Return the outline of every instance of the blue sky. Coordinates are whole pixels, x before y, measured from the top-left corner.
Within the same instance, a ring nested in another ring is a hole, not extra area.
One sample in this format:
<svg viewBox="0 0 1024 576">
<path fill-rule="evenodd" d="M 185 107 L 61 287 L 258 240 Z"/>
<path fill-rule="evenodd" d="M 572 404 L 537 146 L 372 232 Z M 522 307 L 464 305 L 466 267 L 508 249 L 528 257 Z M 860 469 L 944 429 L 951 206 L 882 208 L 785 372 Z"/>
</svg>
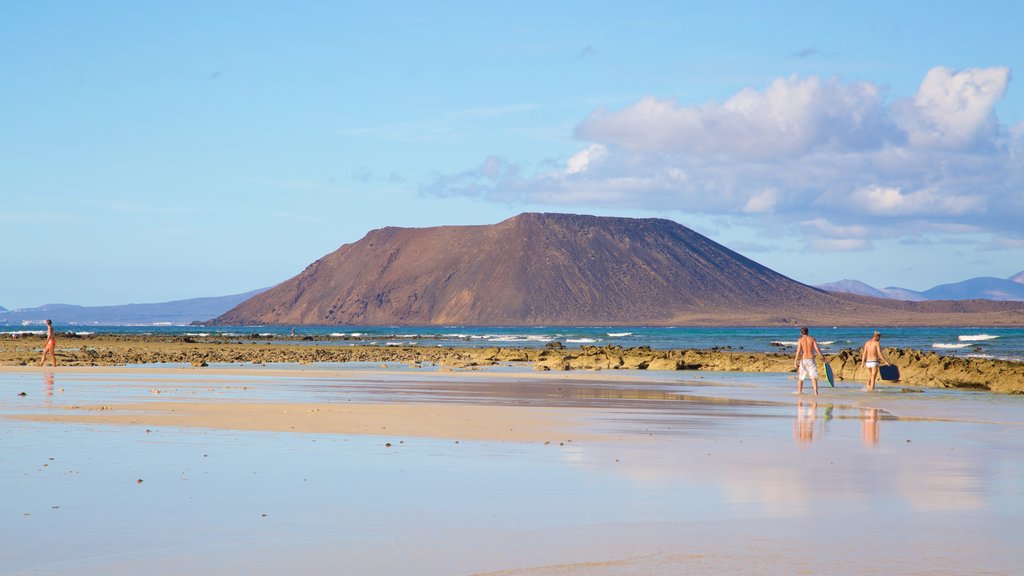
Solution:
<svg viewBox="0 0 1024 576">
<path fill-rule="evenodd" d="M 8 241 L 0 257 L 0 307 L 19 308 L 58 302 L 91 305 L 151 302 L 231 294 L 273 285 L 302 271 L 307 264 L 378 227 L 493 224 L 526 210 L 672 219 L 795 279 L 812 284 L 853 277 L 874 285 L 921 289 L 974 276 L 1006 277 L 1024 269 L 1024 89 L 1013 76 L 1024 68 L 1023 8 L 1016 2 L 699 3 L 483 2 L 45 2 L 6 2 L 0 9 L 0 220 Z"/>
</svg>

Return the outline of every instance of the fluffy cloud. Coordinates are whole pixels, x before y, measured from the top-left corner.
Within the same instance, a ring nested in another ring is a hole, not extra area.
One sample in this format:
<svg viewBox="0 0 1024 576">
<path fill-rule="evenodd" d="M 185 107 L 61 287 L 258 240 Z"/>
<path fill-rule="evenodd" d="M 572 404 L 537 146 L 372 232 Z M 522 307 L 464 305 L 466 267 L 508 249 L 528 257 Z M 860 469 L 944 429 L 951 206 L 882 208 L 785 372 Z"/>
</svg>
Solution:
<svg viewBox="0 0 1024 576">
<path fill-rule="evenodd" d="M 984 196 L 969 194 L 943 194 L 932 189 L 924 189 L 905 194 L 900 188 L 886 188 L 879 186 L 868 186 L 853 193 L 852 198 L 861 204 L 866 211 L 878 214 L 886 214 L 900 216 L 960 216 L 971 213 L 984 213 L 986 209 Z"/>
<path fill-rule="evenodd" d="M 842 84 L 837 80 L 824 80 L 814 77 L 802 79 L 794 77 L 774 80 L 763 92 L 747 88 L 721 104 L 707 104 L 695 107 L 681 106 L 675 102 L 648 97 L 620 111 L 597 110 L 577 127 L 576 136 L 582 139 L 639 151 L 706 156 L 718 156 L 741 160 L 768 160 L 801 156 L 814 151 L 876 148 L 892 140 L 901 138 L 900 132 L 889 119 L 880 87 L 868 83 Z"/>
<path fill-rule="evenodd" d="M 1009 68 L 972 69 L 957 73 L 943 67 L 936 67 L 928 72 L 911 104 L 905 108 L 905 127 L 912 146 L 932 146 L 957 149 L 989 145 L 997 132 L 998 126 L 993 110 L 996 103 L 1003 98 L 1010 76 Z"/>
<path fill-rule="evenodd" d="M 589 168 L 591 164 L 598 161 L 607 155 L 607 148 L 601 145 L 592 145 L 586 149 L 570 157 L 566 163 L 565 173 L 570 175 L 584 172 Z"/>
<path fill-rule="evenodd" d="M 774 80 L 762 89 L 746 88 L 725 101 L 691 105 L 647 96 L 619 110 L 597 109 L 578 124 L 574 135 L 586 144 L 567 160 L 531 172 L 494 156 L 474 171 L 439 177 L 421 190 L 427 194 L 475 196 L 500 202 L 589 207 L 600 205 L 733 216 L 774 231 L 783 223 L 802 222 L 810 247 L 822 250 L 868 249 L 871 237 L 942 230 L 1017 234 L 1024 211 L 1024 125 L 1000 126 L 994 106 L 1004 97 L 1011 76 L 1008 68 L 953 70 L 938 66 L 927 72 L 915 95 L 890 99 L 881 87 L 869 82 L 845 83 L 837 79 L 787 77 Z"/>
</svg>

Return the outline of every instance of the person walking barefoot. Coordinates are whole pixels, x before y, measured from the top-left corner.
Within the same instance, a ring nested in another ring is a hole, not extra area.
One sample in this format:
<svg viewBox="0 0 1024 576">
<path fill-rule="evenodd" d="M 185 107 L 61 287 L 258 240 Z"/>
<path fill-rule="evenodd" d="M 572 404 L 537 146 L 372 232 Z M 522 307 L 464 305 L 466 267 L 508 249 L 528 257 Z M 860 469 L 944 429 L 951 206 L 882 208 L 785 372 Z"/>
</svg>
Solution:
<svg viewBox="0 0 1024 576">
<path fill-rule="evenodd" d="M 55 348 L 55 337 L 51 319 L 46 319 L 47 331 L 47 339 L 44 348 L 42 357 L 39 363 L 40 368 L 44 365 L 48 353 L 51 358 L 53 367 L 56 367 Z"/>
<path fill-rule="evenodd" d="M 812 380 L 814 395 L 818 395 L 818 373 L 816 363 L 816 356 L 823 356 L 815 339 L 809 335 L 809 331 L 807 327 L 800 327 L 801 336 L 797 344 L 796 354 L 794 360 L 794 367 L 798 369 L 798 387 L 797 394 L 802 394 L 803 385 L 804 379 L 808 377 Z"/>
<path fill-rule="evenodd" d="M 865 342 L 861 356 L 861 365 L 865 367 L 868 372 L 867 391 L 873 391 L 875 386 L 879 371 L 879 364 L 880 362 L 886 365 L 890 364 L 881 349 L 880 344 L 880 333 L 875 331 L 871 339 Z"/>
</svg>

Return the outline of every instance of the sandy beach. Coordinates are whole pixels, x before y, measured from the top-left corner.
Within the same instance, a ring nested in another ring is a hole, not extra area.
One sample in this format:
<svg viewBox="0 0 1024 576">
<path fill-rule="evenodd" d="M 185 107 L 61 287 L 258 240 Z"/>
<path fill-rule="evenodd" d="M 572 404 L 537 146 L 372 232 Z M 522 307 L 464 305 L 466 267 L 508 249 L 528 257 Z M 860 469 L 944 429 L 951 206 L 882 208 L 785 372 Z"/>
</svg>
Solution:
<svg viewBox="0 0 1024 576">
<path fill-rule="evenodd" d="M 354 364 L 344 367 L 207 368 L 85 367 L 0 369 L 2 444 L 0 531 L 0 574 L 18 574 L 504 574 L 811 574 L 1012 574 L 1019 566 L 1016 537 L 1024 511 L 1019 479 L 1024 466 L 1024 398 L 941 389 L 906 395 L 892 388 L 869 396 L 851 382 L 817 396 L 793 396 L 794 383 L 784 375 L 747 373 L 548 373 L 508 367 L 467 373 Z"/>
</svg>

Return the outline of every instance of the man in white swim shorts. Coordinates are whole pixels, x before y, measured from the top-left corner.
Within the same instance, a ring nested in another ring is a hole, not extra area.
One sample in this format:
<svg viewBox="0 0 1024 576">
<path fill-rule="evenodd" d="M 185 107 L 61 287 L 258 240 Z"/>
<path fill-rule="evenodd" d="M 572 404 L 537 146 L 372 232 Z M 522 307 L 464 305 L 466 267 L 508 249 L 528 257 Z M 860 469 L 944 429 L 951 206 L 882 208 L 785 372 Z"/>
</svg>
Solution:
<svg viewBox="0 0 1024 576">
<path fill-rule="evenodd" d="M 798 369 L 798 388 L 797 393 L 802 395 L 803 383 L 806 378 L 810 378 L 812 380 L 814 395 L 818 395 L 818 371 L 816 365 L 816 356 L 823 356 L 815 339 L 809 335 L 809 331 L 807 327 L 800 327 L 801 336 L 797 343 L 797 348 L 794 360 L 794 367 Z"/>
<path fill-rule="evenodd" d="M 873 391 L 879 371 L 879 363 L 889 364 L 880 347 L 880 333 L 875 331 L 872 337 L 864 345 L 861 356 L 861 362 L 868 372 L 867 391 Z"/>
</svg>

